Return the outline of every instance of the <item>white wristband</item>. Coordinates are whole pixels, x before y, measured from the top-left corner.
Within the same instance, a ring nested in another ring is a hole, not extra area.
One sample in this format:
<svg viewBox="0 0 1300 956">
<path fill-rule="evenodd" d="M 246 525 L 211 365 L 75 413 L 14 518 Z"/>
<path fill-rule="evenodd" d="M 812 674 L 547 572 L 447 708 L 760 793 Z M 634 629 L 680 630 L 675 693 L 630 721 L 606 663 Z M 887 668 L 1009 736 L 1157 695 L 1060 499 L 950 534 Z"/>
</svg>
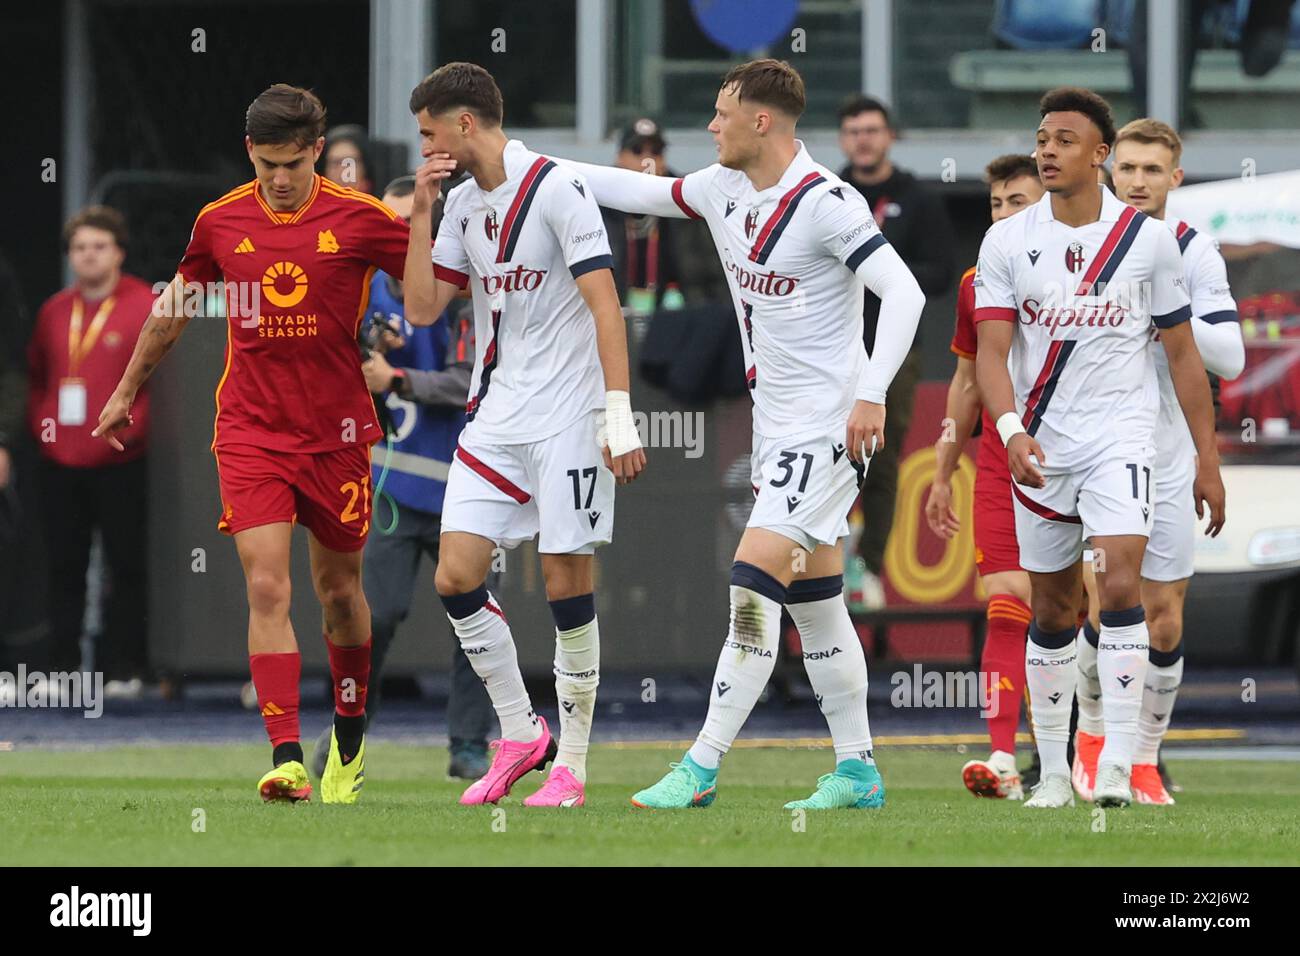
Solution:
<svg viewBox="0 0 1300 956">
<path fill-rule="evenodd" d="M 606 391 L 606 407 L 604 433 L 605 442 L 612 457 L 618 457 L 643 446 L 636 427 L 630 403 L 629 392 L 618 390 Z"/>
<path fill-rule="evenodd" d="M 1010 438 L 1025 431 L 1018 414 L 1012 410 L 1000 416 L 995 425 L 1005 447 L 1009 442 Z"/>
</svg>

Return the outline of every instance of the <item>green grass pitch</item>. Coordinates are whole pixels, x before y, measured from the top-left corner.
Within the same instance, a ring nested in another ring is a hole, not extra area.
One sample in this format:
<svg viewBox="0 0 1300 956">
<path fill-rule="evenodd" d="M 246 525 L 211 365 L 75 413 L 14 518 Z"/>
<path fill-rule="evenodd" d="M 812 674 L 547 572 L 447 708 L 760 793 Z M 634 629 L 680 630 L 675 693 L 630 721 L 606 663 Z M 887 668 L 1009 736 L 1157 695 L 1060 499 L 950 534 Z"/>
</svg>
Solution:
<svg viewBox="0 0 1300 956">
<path fill-rule="evenodd" d="M 1254 761 L 1169 761 L 1184 789 L 1175 807 L 1101 811 L 1082 803 L 1071 810 L 1033 812 L 1010 802 L 975 800 L 960 785 L 959 769 L 967 756 L 945 749 L 880 748 L 877 752 L 888 790 L 888 806 L 882 811 L 838 811 L 797 815 L 782 809 L 784 801 L 806 796 L 828 764 L 830 753 L 798 749 L 738 749 L 729 756 L 720 776 L 719 799 L 711 808 L 674 812 L 639 811 L 628 804 L 629 794 L 655 780 L 678 751 L 595 746 L 591 756 L 587 807 L 576 810 L 529 810 L 519 802 L 542 782 L 534 773 L 498 808 L 462 808 L 455 803 L 464 784 L 444 779 L 445 750 L 377 742 L 367 757 L 367 784 L 360 803 L 353 807 L 261 804 L 254 785 L 267 766 L 265 746 L 234 745 L 0 753 L 0 860 L 6 865 L 432 865 L 529 864 L 682 865 L 955 865 L 1062 864 L 1121 865 L 1294 864 L 1300 844 L 1300 819 L 1295 812 L 1296 764 Z"/>
</svg>

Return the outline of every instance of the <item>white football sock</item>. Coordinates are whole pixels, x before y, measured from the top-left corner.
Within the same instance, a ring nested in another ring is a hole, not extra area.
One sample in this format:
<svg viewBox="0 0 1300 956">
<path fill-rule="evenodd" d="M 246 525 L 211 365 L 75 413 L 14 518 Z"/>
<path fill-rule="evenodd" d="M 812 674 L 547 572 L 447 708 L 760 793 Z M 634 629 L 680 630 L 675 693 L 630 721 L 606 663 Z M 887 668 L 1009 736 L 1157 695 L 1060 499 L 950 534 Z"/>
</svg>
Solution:
<svg viewBox="0 0 1300 956">
<path fill-rule="evenodd" d="M 504 739 L 527 742 L 536 740 L 541 734 L 541 727 L 533 709 L 518 666 L 516 650 L 509 626 L 499 606 L 484 586 L 473 593 L 442 597 L 457 637 L 475 672 L 483 681 L 498 717 Z"/>
<path fill-rule="evenodd" d="M 786 608 L 800 633 L 806 672 L 830 731 L 837 762 L 851 758 L 874 765 L 867 709 L 868 669 L 861 643 L 842 596 L 842 580 L 837 576 L 833 579 L 825 578 L 796 582 L 790 587 Z M 833 590 L 833 595 L 814 600 L 795 600 L 806 595 Z"/>
<path fill-rule="evenodd" d="M 1066 757 L 1069 735 L 1069 723 L 1077 676 L 1075 627 L 1056 633 L 1042 632 L 1035 623 L 1031 623 L 1026 642 L 1026 682 L 1030 695 L 1030 709 L 1043 777 L 1052 774 L 1069 775 L 1070 769 Z"/>
<path fill-rule="evenodd" d="M 1094 736 L 1101 736 L 1105 733 L 1101 697 L 1101 689 L 1097 669 L 1097 655 L 1096 642 L 1098 635 L 1091 627 L 1089 622 L 1080 627 L 1077 641 L 1078 661 L 1078 679 L 1076 691 L 1078 706 L 1078 730 Z"/>
<path fill-rule="evenodd" d="M 1100 635 L 1098 646 L 1098 674 L 1101 686 L 1105 729 L 1105 743 L 1098 759 L 1098 765 L 1117 765 L 1130 770 L 1148 662 L 1148 634 L 1143 608 L 1138 605 L 1133 608 L 1119 611 L 1102 611 Z"/>
<path fill-rule="evenodd" d="M 567 630 L 556 630 L 556 648 L 554 664 L 555 683 L 559 710 L 560 737 L 555 765 L 567 767 L 580 781 L 586 781 L 586 760 L 599 678 L 599 635 L 597 619 L 593 615 L 587 622 Z"/>
<path fill-rule="evenodd" d="M 1167 731 L 1183 675 L 1184 662 L 1181 643 L 1171 652 L 1161 652 L 1151 648 L 1138 721 L 1133 764 L 1156 764 L 1160 746 Z"/>
<path fill-rule="evenodd" d="M 692 760 L 706 769 L 715 769 L 732 744 L 767 684 L 775 663 L 785 588 L 760 569 L 737 561 L 732 574 L 730 627 L 714 676 L 707 716 L 696 743 L 689 751 Z"/>
</svg>

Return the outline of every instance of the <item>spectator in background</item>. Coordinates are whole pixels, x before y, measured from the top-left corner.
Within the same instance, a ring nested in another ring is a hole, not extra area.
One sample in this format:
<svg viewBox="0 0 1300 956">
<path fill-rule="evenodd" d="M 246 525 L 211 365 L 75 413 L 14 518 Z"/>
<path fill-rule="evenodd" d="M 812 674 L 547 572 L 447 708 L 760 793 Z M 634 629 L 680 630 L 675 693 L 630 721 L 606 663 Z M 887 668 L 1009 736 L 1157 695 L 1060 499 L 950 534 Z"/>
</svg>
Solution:
<svg viewBox="0 0 1300 956">
<path fill-rule="evenodd" d="M 87 412 L 104 406 L 124 371 L 156 297 L 149 284 L 122 271 L 127 241 L 126 222 L 118 211 L 92 205 L 69 219 L 62 236 L 75 282 L 43 303 L 27 350 L 30 387 L 27 418 L 39 452 L 41 513 L 49 562 L 50 644 L 48 671 L 75 671 L 81 666 L 79 645 L 86 604 L 87 569 L 93 532 L 99 530 L 107 570 L 105 620 L 97 666 L 109 679 L 104 691 L 114 696 L 138 696 L 149 669 L 146 643 L 148 474 L 146 457 L 149 416 L 149 396 L 143 391 L 131 409 L 135 427 L 123 436 L 124 453 L 90 435 L 96 422 Z"/>
<path fill-rule="evenodd" d="M 840 146 L 849 162 L 839 175 L 863 194 L 882 233 L 910 269 L 927 298 L 946 294 L 954 276 L 953 231 L 943 202 L 910 173 L 893 165 L 889 154 L 896 137 L 887 106 L 880 101 L 863 95 L 854 95 L 839 108 Z M 889 390 L 889 416 L 885 431 L 885 447 L 874 455 L 861 491 L 863 529 L 858 544 L 859 557 L 846 563 L 846 588 L 852 604 L 867 608 L 884 606 L 884 590 L 880 580 L 886 545 L 894 517 L 900 452 L 909 425 L 915 388 L 921 374 L 920 329 L 910 352 Z M 864 342 L 869 354 L 873 352 L 881 301 L 868 290 L 864 300 Z"/>
<path fill-rule="evenodd" d="M 706 226 L 701 222 L 632 215 L 606 208 L 601 208 L 614 260 L 615 282 L 624 305 L 637 312 L 649 312 L 711 302 L 730 303 L 729 292 Z M 616 166 L 657 176 L 677 176 L 666 166 L 666 141 L 656 121 L 643 117 L 626 126 L 621 135 Z"/>
<path fill-rule="evenodd" d="M 360 125 L 347 124 L 330 128 L 325 135 L 325 144 L 321 160 L 323 166 L 322 175 L 335 183 L 369 194 L 373 194 L 371 146 L 368 134 Z"/>
<path fill-rule="evenodd" d="M 380 271 L 371 280 L 365 337 L 370 354 L 362 366 L 370 390 L 379 400 L 382 421 L 392 422 L 393 445 L 374 448 L 372 481 L 377 488 L 385 462 L 388 468 L 383 488 L 388 507 L 376 500 L 372 519 L 375 524 L 365 546 L 363 584 L 372 617 L 371 677 L 366 706 L 368 723 L 379 706 L 383 665 L 398 627 L 408 614 L 422 554 L 436 563 L 439 555 L 440 519 L 448 471 L 465 419 L 465 409 L 475 357 L 473 315 L 466 302 L 455 301 L 441 320 L 429 327 L 414 327 L 405 321 L 401 282 Z M 494 718 L 490 698 L 457 641 L 452 641 L 453 655 L 448 710 L 450 749 L 449 776 L 476 780 L 488 771 L 487 740 Z M 413 204 L 414 176 L 402 176 L 388 185 L 383 202 L 408 221 Z M 314 762 L 318 775 L 324 770 L 330 743 L 329 727 L 317 743 Z M 435 207 L 434 234 L 442 208 Z M 496 590 L 496 576 L 488 584 Z"/>
</svg>

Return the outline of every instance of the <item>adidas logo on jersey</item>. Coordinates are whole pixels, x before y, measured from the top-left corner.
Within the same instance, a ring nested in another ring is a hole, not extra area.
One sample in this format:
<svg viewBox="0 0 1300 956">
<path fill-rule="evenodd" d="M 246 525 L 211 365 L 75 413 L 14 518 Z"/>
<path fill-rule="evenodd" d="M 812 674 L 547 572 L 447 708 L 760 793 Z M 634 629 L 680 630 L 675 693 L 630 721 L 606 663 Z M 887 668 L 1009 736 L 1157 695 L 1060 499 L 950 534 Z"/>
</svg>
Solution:
<svg viewBox="0 0 1300 956">
<path fill-rule="evenodd" d="M 255 248 L 250 238 L 246 236 L 236 245 L 234 252 L 237 254 L 254 252 Z"/>
<path fill-rule="evenodd" d="M 279 716 L 285 713 L 281 708 L 272 701 L 268 701 L 261 710 L 261 716 Z"/>
</svg>

